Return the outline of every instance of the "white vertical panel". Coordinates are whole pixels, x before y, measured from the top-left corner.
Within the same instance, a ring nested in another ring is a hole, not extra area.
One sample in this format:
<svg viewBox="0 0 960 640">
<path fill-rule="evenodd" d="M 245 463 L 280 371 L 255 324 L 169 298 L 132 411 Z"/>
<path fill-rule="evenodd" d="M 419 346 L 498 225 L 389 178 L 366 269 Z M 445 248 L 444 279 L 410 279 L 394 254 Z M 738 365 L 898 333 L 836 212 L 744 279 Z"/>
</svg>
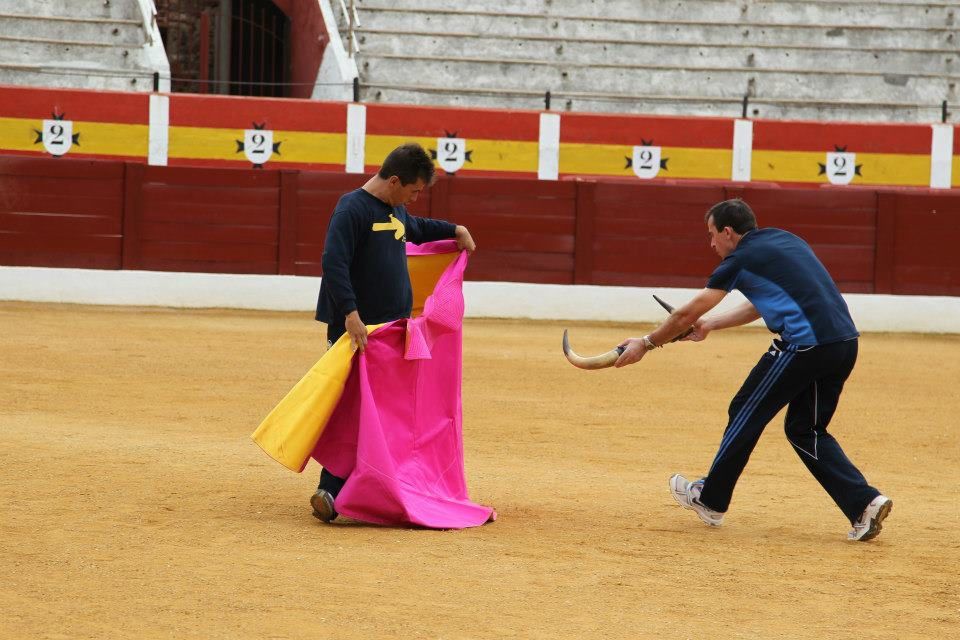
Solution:
<svg viewBox="0 0 960 640">
<path fill-rule="evenodd" d="M 951 188 L 954 138 L 954 126 L 950 124 L 933 124 L 932 129 L 931 158 L 931 169 L 930 188 L 936 188 L 947 189 Z"/>
<path fill-rule="evenodd" d="M 538 178 L 542 180 L 557 180 L 559 173 L 560 120 L 559 114 L 547 113 L 540 113 L 539 149 Z"/>
<path fill-rule="evenodd" d="M 148 146 L 148 165 L 166 166 L 168 162 L 169 124 L 169 96 L 154 93 L 149 95 L 149 123 Z"/>
<path fill-rule="evenodd" d="M 365 167 L 365 147 L 366 113 L 365 104 L 348 103 L 347 121 L 346 173 L 364 173 Z"/>
<path fill-rule="evenodd" d="M 751 178 L 752 144 L 752 121 L 739 119 L 734 124 L 733 154 L 731 179 L 735 181 L 744 181 L 749 182 Z"/>
</svg>

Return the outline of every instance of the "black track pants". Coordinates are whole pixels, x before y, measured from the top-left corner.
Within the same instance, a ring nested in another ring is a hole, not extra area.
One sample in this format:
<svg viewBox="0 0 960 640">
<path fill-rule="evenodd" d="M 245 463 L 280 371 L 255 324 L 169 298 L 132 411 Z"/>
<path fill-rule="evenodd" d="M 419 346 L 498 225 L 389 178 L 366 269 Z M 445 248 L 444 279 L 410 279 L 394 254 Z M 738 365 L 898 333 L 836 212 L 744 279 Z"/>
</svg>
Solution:
<svg viewBox="0 0 960 640">
<path fill-rule="evenodd" d="M 846 456 L 837 441 L 827 430 L 844 385 L 857 359 L 858 341 L 854 340 L 815 347 L 798 347 L 775 340 L 751 372 L 729 406 L 729 420 L 718 451 L 705 481 L 700 500 L 713 510 L 724 512 L 728 509 L 734 488 L 765 426 L 784 406 L 788 407 L 785 422 L 786 436 L 803 462 L 851 522 L 858 519 L 869 502 L 879 494 Z"/>
</svg>

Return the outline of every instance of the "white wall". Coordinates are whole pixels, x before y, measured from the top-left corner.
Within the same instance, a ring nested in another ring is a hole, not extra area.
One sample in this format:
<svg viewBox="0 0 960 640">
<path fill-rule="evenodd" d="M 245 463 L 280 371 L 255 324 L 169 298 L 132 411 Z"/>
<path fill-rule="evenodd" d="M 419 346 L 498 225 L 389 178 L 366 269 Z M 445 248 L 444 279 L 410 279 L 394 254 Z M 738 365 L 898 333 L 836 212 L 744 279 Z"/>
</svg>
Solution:
<svg viewBox="0 0 960 640">
<path fill-rule="evenodd" d="M 311 98 L 315 100 L 353 101 L 353 80 L 359 76 L 355 58 L 348 55 L 341 37 L 335 15 L 330 4 L 329 0 L 318 0 L 329 39 L 324 51 Z"/>
<path fill-rule="evenodd" d="M 159 306 L 189 308 L 229 308 L 312 312 L 315 308 L 320 277 L 180 273 L 45 268 L 37 267 L 0 267 L 0 300 L 109 305 Z M 548 285 L 490 282 L 467 282 L 464 286 L 467 316 L 477 318 L 505 317 L 514 318 L 626 322 L 660 322 L 666 314 L 652 298 L 653 292 L 678 307 L 697 292 L 692 289 L 593 286 L 589 285 Z M 960 297 L 847 294 L 846 298 L 857 326 L 863 331 L 887 331 L 960 333 Z M 738 292 L 726 297 L 720 308 L 726 308 L 742 300 Z"/>
</svg>

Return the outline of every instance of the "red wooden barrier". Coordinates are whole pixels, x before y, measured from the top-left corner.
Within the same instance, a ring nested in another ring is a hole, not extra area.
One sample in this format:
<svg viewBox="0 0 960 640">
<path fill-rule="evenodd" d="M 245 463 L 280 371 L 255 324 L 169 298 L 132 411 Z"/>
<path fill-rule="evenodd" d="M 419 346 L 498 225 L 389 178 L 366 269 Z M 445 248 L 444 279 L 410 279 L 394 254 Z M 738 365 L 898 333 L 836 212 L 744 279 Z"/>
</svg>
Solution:
<svg viewBox="0 0 960 640">
<path fill-rule="evenodd" d="M 115 269 L 121 267 L 121 258 L 124 168 L 122 163 L 97 161 L 18 157 L 0 157 L 0 264 Z"/>
<path fill-rule="evenodd" d="M 138 218 L 131 228 L 137 236 L 127 242 L 136 250 L 125 264 L 126 268 L 168 271 L 274 274 L 278 272 L 280 209 L 280 173 L 276 171 L 184 168 L 174 167 L 145 167 L 128 173 L 128 178 L 141 181 L 128 186 L 128 190 L 133 189 L 137 202 L 127 214 Z"/>
<path fill-rule="evenodd" d="M 960 243 L 960 193 L 923 190 L 881 190 L 858 187 L 789 188 L 770 185 L 679 182 L 674 184 L 621 181 L 506 179 L 497 177 L 443 176 L 410 209 L 418 215 L 445 219 L 468 226 L 480 246 L 468 269 L 469 279 L 541 283 L 701 287 L 718 260 L 709 246 L 703 215 L 713 203 L 731 197 L 744 197 L 756 211 L 761 226 L 777 226 L 794 232 L 809 241 L 843 291 L 905 294 L 960 295 L 960 263 L 955 249 Z M 369 176 L 309 171 L 159 167 L 113 161 L 0 157 L 0 264 L 237 273 L 319 275 L 326 228 L 339 196 L 362 185 Z"/>
<path fill-rule="evenodd" d="M 723 187 L 715 185 L 663 185 L 631 182 L 599 182 L 596 187 L 593 246 L 586 249 L 593 254 L 593 270 L 589 280 L 592 284 L 653 286 L 702 287 L 718 260 L 710 248 L 703 219 L 704 213 L 713 204 L 726 198 Z"/>
<path fill-rule="evenodd" d="M 843 291 L 857 293 L 874 293 L 875 277 L 875 249 L 877 242 L 877 193 L 874 189 L 859 188 L 823 187 L 816 190 L 784 189 L 774 186 L 751 186 L 741 188 L 739 193 L 730 192 L 728 197 L 741 197 L 750 204 L 757 216 L 760 226 L 773 226 L 795 233 L 807 241 Z"/>
<path fill-rule="evenodd" d="M 892 209 L 892 230 L 889 234 L 893 236 L 891 278 L 891 293 L 921 295 L 960 295 L 960 209 L 960 197 L 927 191 L 920 193 L 893 192 L 888 201 Z"/>
<path fill-rule="evenodd" d="M 433 205 L 430 212 L 432 216 L 467 226 L 478 245 L 478 250 L 471 260 L 468 273 L 471 280 L 504 280 L 537 283 L 569 284 L 573 282 L 574 244 L 576 229 L 576 182 L 547 182 L 534 179 L 507 179 L 488 177 L 443 176 L 432 189 Z"/>
</svg>

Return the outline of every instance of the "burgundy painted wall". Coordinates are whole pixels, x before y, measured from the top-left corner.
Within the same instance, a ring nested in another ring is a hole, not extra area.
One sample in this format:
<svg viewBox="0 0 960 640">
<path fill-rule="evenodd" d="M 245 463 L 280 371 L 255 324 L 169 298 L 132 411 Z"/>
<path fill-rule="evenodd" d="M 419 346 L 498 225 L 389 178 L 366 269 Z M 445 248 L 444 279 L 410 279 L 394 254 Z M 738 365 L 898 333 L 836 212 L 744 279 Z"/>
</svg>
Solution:
<svg viewBox="0 0 960 640">
<path fill-rule="evenodd" d="M 318 2 L 314 0 L 274 0 L 274 4 L 289 17 L 291 24 L 291 40 L 290 81 L 297 84 L 291 86 L 289 97 L 310 99 L 317 76 L 328 37 Z"/>
<path fill-rule="evenodd" d="M 0 156 L 0 265 L 120 269 L 123 235 L 123 200 L 126 164 L 119 162 L 73 160 L 53 165 L 33 158 Z"/>
<path fill-rule="evenodd" d="M 468 226 L 480 248 L 471 259 L 467 279 L 539 283 L 701 287 L 718 260 L 709 246 L 702 216 L 713 202 L 741 196 L 755 209 L 761 225 L 782 227 L 807 239 L 844 292 L 940 295 L 960 295 L 960 265 L 955 248 L 960 245 L 960 192 L 852 187 L 797 188 L 735 184 L 667 184 L 581 180 L 548 181 L 497 177 L 443 176 L 411 209 L 417 215 L 448 219 Z M 0 264 L 200 272 L 318 275 L 328 219 L 340 195 L 362 185 L 368 176 L 335 172 L 171 167 L 153 167 L 131 162 L 0 156 Z"/>
</svg>

